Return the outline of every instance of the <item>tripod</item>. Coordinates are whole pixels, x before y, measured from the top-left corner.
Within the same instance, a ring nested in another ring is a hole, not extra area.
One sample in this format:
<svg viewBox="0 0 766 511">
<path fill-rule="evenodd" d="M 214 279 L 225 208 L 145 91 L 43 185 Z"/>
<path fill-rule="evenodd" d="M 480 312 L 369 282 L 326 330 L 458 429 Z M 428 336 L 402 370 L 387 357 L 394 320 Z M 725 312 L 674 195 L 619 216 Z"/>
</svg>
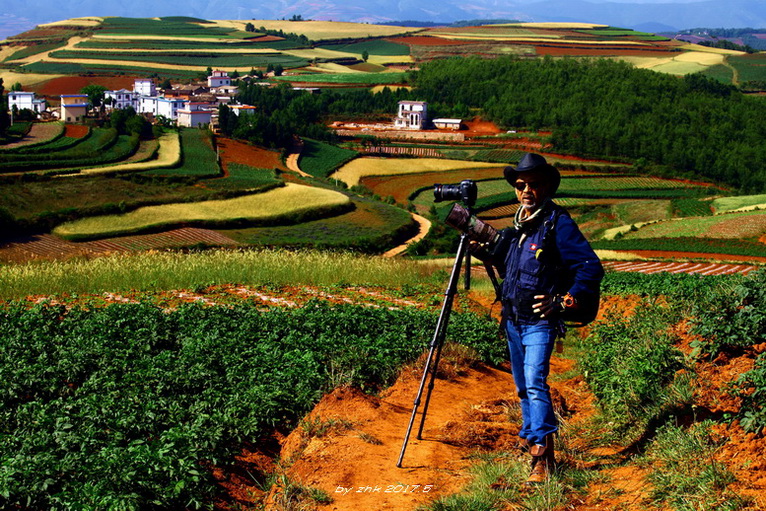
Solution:
<svg viewBox="0 0 766 511">
<path fill-rule="evenodd" d="M 399 458 L 396 466 L 401 468 L 407 445 L 414 423 L 428 376 L 430 373 L 430 379 L 416 439 L 422 439 L 422 433 L 428 408 L 434 385 L 442 348 L 448 325 L 453 302 L 457 291 L 459 276 L 464 258 L 466 262 L 466 289 L 470 289 L 470 254 L 467 250 L 469 241 L 467 233 L 461 233 L 459 245 L 446 291 L 445 296 L 432 340 L 429 346 L 429 352 L 408 426 L 403 442 Z M 485 267 L 497 294 L 498 284 L 494 272 L 489 264 L 485 263 Z"/>
</svg>

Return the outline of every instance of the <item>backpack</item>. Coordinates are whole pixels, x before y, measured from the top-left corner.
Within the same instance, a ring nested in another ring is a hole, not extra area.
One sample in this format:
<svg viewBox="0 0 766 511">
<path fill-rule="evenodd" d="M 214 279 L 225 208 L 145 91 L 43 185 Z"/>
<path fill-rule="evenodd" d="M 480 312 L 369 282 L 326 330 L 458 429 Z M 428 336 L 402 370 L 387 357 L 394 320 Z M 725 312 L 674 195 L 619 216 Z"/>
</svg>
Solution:
<svg viewBox="0 0 766 511">
<path fill-rule="evenodd" d="M 597 288 L 590 293 L 579 296 L 577 300 L 577 309 L 566 309 L 559 315 L 567 326 L 578 327 L 584 327 L 593 321 L 596 317 L 598 313 L 600 305 L 600 289 Z M 561 214 L 570 215 L 563 208 L 554 208 L 554 210 L 544 222 L 543 226 L 544 232 L 541 247 L 545 254 L 546 248 L 555 245 L 555 237 L 554 233 L 557 220 Z M 555 271 L 561 271 L 560 265 L 556 265 Z"/>
</svg>

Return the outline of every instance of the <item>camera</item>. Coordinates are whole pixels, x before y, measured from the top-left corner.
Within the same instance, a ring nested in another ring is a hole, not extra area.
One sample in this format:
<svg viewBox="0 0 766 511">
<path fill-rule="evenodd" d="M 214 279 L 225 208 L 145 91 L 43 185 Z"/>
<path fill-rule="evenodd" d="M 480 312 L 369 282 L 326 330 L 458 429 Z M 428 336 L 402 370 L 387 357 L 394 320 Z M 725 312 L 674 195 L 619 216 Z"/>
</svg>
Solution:
<svg viewBox="0 0 766 511">
<path fill-rule="evenodd" d="M 460 200 L 469 207 L 473 206 L 476 202 L 478 191 L 475 181 L 469 180 L 464 180 L 457 184 L 434 184 L 434 201 L 439 202 L 449 200 Z"/>
</svg>

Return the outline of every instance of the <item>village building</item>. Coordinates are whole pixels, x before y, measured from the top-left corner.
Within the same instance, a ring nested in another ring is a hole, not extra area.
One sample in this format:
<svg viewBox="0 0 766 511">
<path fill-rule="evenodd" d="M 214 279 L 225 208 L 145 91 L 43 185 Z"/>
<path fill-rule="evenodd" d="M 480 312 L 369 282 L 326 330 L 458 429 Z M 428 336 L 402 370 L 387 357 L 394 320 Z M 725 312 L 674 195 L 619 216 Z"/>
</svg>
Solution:
<svg viewBox="0 0 766 511">
<path fill-rule="evenodd" d="M 88 96 L 84 94 L 75 94 L 71 95 L 60 95 L 61 105 L 61 110 L 60 119 L 66 122 L 74 123 L 83 120 L 87 113 L 88 105 Z"/>
<path fill-rule="evenodd" d="M 154 116 L 162 116 L 175 121 L 178 117 L 178 111 L 184 108 L 186 100 L 179 98 L 168 98 L 156 96 L 150 97 L 146 97 L 142 96 L 139 101 L 139 108 L 137 111 L 144 114 L 150 114 Z"/>
<path fill-rule="evenodd" d="M 443 129 L 460 130 L 462 126 L 462 119 L 442 118 L 436 118 L 432 120 L 433 126 L 439 129 Z"/>
<path fill-rule="evenodd" d="M 394 120 L 394 127 L 401 129 L 405 129 L 420 130 L 425 128 L 427 121 L 427 103 L 422 101 L 400 101 L 398 104 L 398 111 L 397 116 Z"/>
<path fill-rule="evenodd" d="M 136 79 L 134 82 L 134 92 L 142 96 L 157 96 L 157 91 L 156 86 L 152 79 Z"/>
<path fill-rule="evenodd" d="M 36 98 L 35 93 L 31 92 L 13 91 L 8 92 L 8 107 L 12 112 L 14 105 L 17 110 L 30 110 L 36 113 L 42 113 L 46 108 L 46 104 L 45 100 Z"/>
<path fill-rule="evenodd" d="M 217 88 L 225 86 L 231 86 L 231 79 L 226 71 L 215 70 L 212 74 L 207 80 L 207 84 L 209 88 Z"/>
<path fill-rule="evenodd" d="M 184 107 L 184 108 L 177 110 L 177 125 L 185 127 L 199 127 L 211 124 L 210 123 L 214 110 L 209 103 L 187 102 Z"/>
<path fill-rule="evenodd" d="M 109 99 L 112 101 L 105 101 L 105 105 L 110 109 L 124 109 L 130 107 L 134 108 L 134 110 L 138 110 L 138 102 L 139 94 L 134 91 L 129 91 L 125 89 L 113 91 L 104 91 L 104 99 Z"/>
</svg>

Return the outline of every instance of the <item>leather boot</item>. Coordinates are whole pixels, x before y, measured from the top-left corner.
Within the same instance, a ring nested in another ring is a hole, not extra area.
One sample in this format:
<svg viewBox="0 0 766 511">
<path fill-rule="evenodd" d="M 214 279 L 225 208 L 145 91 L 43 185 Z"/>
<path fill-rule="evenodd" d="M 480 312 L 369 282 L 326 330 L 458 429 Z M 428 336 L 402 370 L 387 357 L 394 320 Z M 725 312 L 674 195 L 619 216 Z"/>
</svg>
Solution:
<svg viewBox="0 0 766 511">
<path fill-rule="evenodd" d="M 541 484 L 547 480 L 555 468 L 555 457 L 553 435 L 548 435 L 545 439 L 545 445 L 536 444 L 530 447 L 529 451 L 532 456 L 531 472 L 526 484 L 531 485 Z"/>
</svg>

